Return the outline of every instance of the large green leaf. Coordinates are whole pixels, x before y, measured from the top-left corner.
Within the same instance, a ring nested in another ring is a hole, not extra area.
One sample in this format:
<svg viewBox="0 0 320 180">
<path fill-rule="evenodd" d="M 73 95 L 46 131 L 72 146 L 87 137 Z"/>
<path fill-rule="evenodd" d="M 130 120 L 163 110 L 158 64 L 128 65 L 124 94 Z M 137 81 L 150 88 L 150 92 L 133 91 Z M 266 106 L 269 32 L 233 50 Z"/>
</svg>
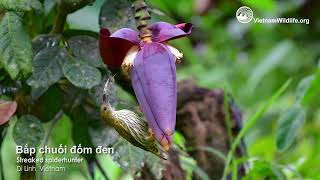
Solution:
<svg viewBox="0 0 320 180">
<path fill-rule="evenodd" d="M 89 133 L 89 128 L 90 124 L 94 122 L 97 119 L 94 119 L 88 115 L 84 108 L 80 106 L 78 106 L 74 108 L 69 112 L 67 112 L 71 119 L 73 124 L 72 131 L 72 136 L 73 142 L 77 145 L 81 144 L 82 147 L 89 147 L 94 148 L 94 146 L 92 142 L 92 140 Z M 96 155 L 94 151 L 92 154 L 82 154 L 83 156 L 87 158 L 91 158 Z"/>
<path fill-rule="evenodd" d="M 107 28 L 111 30 L 113 32 L 120 28 L 124 28 L 125 27 L 135 29 L 135 22 L 133 9 L 130 0 L 119 0 L 115 1 L 111 0 L 106 0 L 101 9 L 99 16 L 99 22 L 100 28 Z"/>
<path fill-rule="evenodd" d="M 73 36 L 75 37 L 71 37 L 68 41 L 68 44 L 74 56 L 78 59 L 80 59 L 95 67 L 104 67 L 104 65 L 100 56 L 99 51 L 98 40 L 92 37 L 88 36 Z"/>
<path fill-rule="evenodd" d="M 318 68 L 318 70 L 316 72 L 313 77 L 314 77 L 310 83 L 310 85 L 306 92 L 305 93 L 304 97 L 302 99 L 302 104 L 304 105 L 308 104 L 314 100 L 314 99 L 318 99 L 314 97 L 316 97 L 320 95 L 320 68 Z"/>
<path fill-rule="evenodd" d="M 45 48 L 50 47 L 59 46 L 59 44 L 61 39 L 61 35 L 57 34 L 51 35 L 45 34 L 41 34 L 37 36 L 32 40 L 32 45 L 34 53 L 36 54 L 41 50 Z"/>
<path fill-rule="evenodd" d="M 120 138 L 113 146 L 114 150 L 114 154 L 112 156 L 113 160 L 118 163 L 123 170 L 131 174 L 134 174 L 142 168 L 145 155 L 145 151 L 141 149 L 132 145 L 128 142 L 122 138 Z"/>
<path fill-rule="evenodd" d="M 64 64 L 63 68 L 63 72 L 65 76 L 70 82 L 76 86 L 81 88 L 88 89 L 92 88 L 94 86 L 98 85 L 101 80 L 101 74 L 99 70 L 81 61 L 79 61 L 73 57 L 69 56 L 69 58 Z"/>
<path fill-rule="evenodd" d="M 110 146 L 114 144 L 119 138 L 119 137 L 118 133 L 112 128 L 113 127 L 107 126 L 100 118 L 95 121 L 91 123 L 90 122 L 89 133 L 91 138 L 94 145 L 97 146 Z"/>
<path fill-rule="evenodd" d="M 272 164 L 269 162 L 262 160 L 256 160 L 252 162 L 252 166 L 244 179 L 271 179 L 284 180 L 286 179 L 284 174 L 282 171 L 282 169 L 274 164 Z"/>
<path fill-rule="evenodd" d="M 29 11 L 34 10 L 41 11 L 42 9 L 42 4 L 37 0 L 0 0 L 0 8 L 1 8 L 9 10 L 18 11 Z"/>
<path fill-rule="evenodd" d="M 3 66 L 10 75 L 12 79 L 16 79 L 21 71 L 25 77 L 32 71 L 32 65 L 31 63 L 33 54 L 32 53 L 31 41 L 26 31 L 24 30 L 21 17 L 19 17 L 16 13 L 12 12 L 6 12 L 6 13 L 0 24 L 0 65 Z"/>
<path fill-rule="evenodd" d="M 16 144 L 19 145 L 23 146 L 27 144 L 29 148 L 30 147 L 36 147 L 40 145 L 44 137 L 45 132 L 44 128 L 42 124 L 38 118 L 32 115 L 24 115 L 17 121 L 14 127 L 13 132 L 13 137 Z"/>
<path fill-rule="evenodd" d="M 314 78 L 314 76 L 312 75 L 310 76 L 308 76 L 302 79 L 299 83 L 296 90 L 296 101 L 300 102 L 301 104 L 300 100 L 301 101 L 304 96 L 305 98 L 306 93 L 309 88 L 311 83 Z"/>
<path fill-rule="evenodd" d="M 31 113 L 40 118 L 41 121 L 45 122 L 49 121 L 53 119 L 60 109 L 62 109 L 63 101 L 63 95 L 57 84 L 50 86 L 48 90 L 46 90 L 42 96 L 38 99 L 36 100 L 31 109 Z"/>
<path fill-rule="evenodd" d="M 304 123 L 305 115 L 305 111 L 299 105 L 295 105 L 281 115 L 279 120 L 278 123 L 276 131 L 276 140 L 277 148 L 282 151 L 283 151 L 290 147 L 298 133 L 298 131 L 303 124 Z"/>
<path fill-rule="evenodd" d="M 33 60 L 33 64 L 34 70 L 33 75 L 29 78 L 27 83 L 31 86 L 32 86 L 36 88 L 42 87 L 46 87 L 51 85 L 58 81 L 63 75 L 62 68 L 64 61 L 66 61 L 68 55 L 66 50 L 58 47 L 47 47 L 39 52 L 34 58 Z"/>
</svg>

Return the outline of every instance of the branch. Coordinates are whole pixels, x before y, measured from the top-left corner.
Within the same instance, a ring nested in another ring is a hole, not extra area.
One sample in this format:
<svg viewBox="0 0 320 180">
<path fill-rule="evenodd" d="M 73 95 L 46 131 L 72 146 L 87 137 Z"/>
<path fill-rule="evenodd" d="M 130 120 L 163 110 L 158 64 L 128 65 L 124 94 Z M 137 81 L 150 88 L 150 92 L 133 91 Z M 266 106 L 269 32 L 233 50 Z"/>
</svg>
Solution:
<svg viewBox="0 0 320 180">
<path fill-rule="evenodd" d="M 55 20 L 55 22 L 51 30 L 50 34 L 61 33 L 63 32 L 65 21 L 66 23 L 67 14 L 63 9 L 61 5 L 59 5 L 58 8 L 58 12 L 57 16 Z"/>
<path fill-rule="evenodd" d="M 51 34 L 58 33 L 62 33 L 64 29 L 64 25 L 66 21 L 67 15 L 76 11 L 80 9 L 89 4 L 94 2 L 94 0 L 80 0 L 76 1 L 72 0 L 60 0 L 58 3 L 58 13 L 54 24 L 50 33 Z"/>
<path fill-rule="evenodd" d="M 0 21 L 1 21 L 5 13 L 5 10 L 0 8 Z"/>
<path fill-rule="evenodd" d="M 102 166 L 98 160 L 96 156 L 94 159 L 94 160 L 98 168 L 102 174 L 105 179 L 106 180 L 108 180 L 109 179 L 107 175 Z"/>
<path fill-rule="evenodd" d="M 0 126 L 0 153 L 1 155 L 2 149 L 3 136 L 5 136 L 5 135 L 7 128 L 6 130 L 5 126 Z M 4 180 L 4 175 L 3 164 L 1 156 L 0 154 L 0 175 L 1 174 L 0 178 L 3 180 Z"/>
<path fill-rule="evenodd" d="M 51 121 L 50 127 L 49 128 L 45 136 L 43 146 L 41 147 L 45 147 L 48 144 L 49 138 L 51 134 L 53 129 L 59 120 L 59 118 L 60 120 L 63 114 L 63 112 L 64 111 L 60 110 Z M 43 175 L 44 171 L 41 171 L 39 175 L 39 178 L 37 179 L 41 180 L 43 179 Z M 43 159 L 45 159 L 45 153 L 43 153 L 42 156 Z M 41 166 L 44 166 L 45 162 L 44 160 L 41 164 Z"/>
<path fill-rule="evenodd" d="M 0 155 L 0 170 L 1 176 L 0 176 L 2 180 L 6 179 L 4 177 L 4 173 L 3 168 L 2 159 Z M 1 150 L 1 147 L 0 149 Z M 0 151 L 0 152 L 1 152 L 2 151 Z"/>
<path fill-rule="evenodd" d="M 32 162 L 30 163 L 26 162 L 22 162 L 21 164 L 22 168 L 20 179 L 23 180 L 32 180 L 36 179 L 36 171 L 28 171 L 28 168 L 32 167 L 36 167 L 36 164 Z M 26 159 L 36 158 L 36 153 L 31 155 L 22 153 L 21 156 L 21 158 Z"/>
</svg>

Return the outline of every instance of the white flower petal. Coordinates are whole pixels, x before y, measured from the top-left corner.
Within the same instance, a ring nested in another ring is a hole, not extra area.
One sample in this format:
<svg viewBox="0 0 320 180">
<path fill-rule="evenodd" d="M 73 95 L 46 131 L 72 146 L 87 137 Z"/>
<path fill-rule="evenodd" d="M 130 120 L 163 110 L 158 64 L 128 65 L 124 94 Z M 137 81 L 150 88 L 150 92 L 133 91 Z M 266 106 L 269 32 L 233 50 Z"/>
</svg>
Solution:
<svg viewBox="0 0 320 180">
<path fill-rule="evenodd" d="M 183 52 L 182 54 L 179 50 L 168 44 L 166 44 L 166 45 L 170 51 L 176 58 L 177 59 L 179 60 L 180 59 L 183 57 Z"/>
<path fill-rule="evenodd" d="M 127 53 L 122 64 L 122 66 L 128 66 L 132 67 L 134 63 L 134 59 L 135 59 L 139 50 L 139 47 L 137 46 L 132 46 Z"/>
</svg>

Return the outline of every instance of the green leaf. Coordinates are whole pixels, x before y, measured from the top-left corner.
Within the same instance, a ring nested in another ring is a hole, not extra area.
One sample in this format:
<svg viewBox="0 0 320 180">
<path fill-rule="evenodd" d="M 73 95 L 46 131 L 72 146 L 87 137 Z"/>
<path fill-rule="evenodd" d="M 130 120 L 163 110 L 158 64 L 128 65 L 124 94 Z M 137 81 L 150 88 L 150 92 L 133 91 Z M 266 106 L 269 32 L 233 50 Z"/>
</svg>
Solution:
<svg viewBox="0 0 320 180">
<path fill-rule="evenodd" d="M 37 100 L 41 95 L 47 91 L 49 87 L 42 87 L 34 88 L 36 87 L 31 87 L 31 96 L 32 100 Z"/>
<path fill-rule="evenodd" d="M 252 7 L 253 11 L 258 10 L 265 12 L 268 11 L 272 11 L 276 10 L 276 4 L 274 0 L 266 0 L 254 1 L 246 0 L 242 0 L 241 2 L 246 5 L 248 5 L 251 9 Z"/>
<path fill-rule="evenodd" d="M 305 96 L 307 91 L 309 88 L 311 83 L 314 78 L 314 76 L 310 76 L 303 78 L 299 83 L 297 87 L 296 94 L 296 101 L 300 102 L 304 96 Z"/>
<path fill-rule="evenodd" d="M 271 168 L 273 173 L 277 178 L 279 180 L 286 180 L 286 177 L 281 168 L 282 167 L 280 167 L 276 165 L 272 165 Z"/>
<path fill-rule="evenodd" d="M 122 138 L 121 138 L 113 145 L 114 149 L 114 153 L 115 152 L 112 156 L 113 160 L 118 163 L 123 170 L 133 175 L 134 174 L 142 168 L 145 154 L 143 150 L 139 148 L 132 145 L 128 142 Z"/>
<path fill-rule="evenodd" d="M 32 76 L 28 79 L 27 84 L 35 88 L 44 87 L 50 86 L 56 82 L 63 76 L 62 67 L 67 58 L 67 52 L 65 49 L 61 49 L 57 47 L 49 47 L 42 50 L 34 57 L 33 62 L 34 71 Z"/>
<path fill-rule="evenodd" d="M 299 105 L 295 105 L 288 110 L 287 110 L 281 115 L 279 120 L 278 123 L 276 131 L 276 140 L 277 148 L 282 151 L 283 151 L 289 148 L 292 143 L 293 143 L 295 138 L 297 135 L 298 131 L 303 124 L 304 123 L 305 115 L 305 111 Z"/>
<path fill-rule="evenodd" d="M 107 28 L 111 30 L 111 32 L 114 32 L 120 28 L 124 28 L 125 27 L 135 29 L 135 22 L 133 9 L 130 0 L 119 0 L 115 1 L 111 0 L 105 0 L 105 2 L 102 7 L 99 16 L 99 22 L 100 28 Z"/>
<path fill-rule="evenodd" d="M 73 124 L 72 131 L 72 136 L 73 142 L 77 145 L 81 144 L 82 147 L 94 147 L 92 140 L 89 133 L 89 125 L 98 119 L 93 119 L 92 117 L 88 115 L 84 108 L 80 106 L 78 106 L 74 108 L 69 112 L 67 112 L 68 114 L 71 118 Z M 95 153 L 91 153 L 93 154 L 83 154 L 84 157 L 88 157 L 90 158 L 95 156 Z"/>
<path fill-rule="evenodd" d="M 80 59 L 95 67 L 105 67 L 100 56 L 98 42 L 98 40 L 92 37 L 88 36 L 73 36 L 75 37 L 71 37 L 68 41 L 68 44 L 74 56 L 78 59 Z"/>
<path fill-rule="evenodd" d="M 32 40 L 32 45 L 34 53 L 36 54 L 41 50 L 48 47 L 59 46 L 60 41 L 61 39 L 61 35 L 55 34 L 53 35 L 41 34 L 37 36 Z"/>
<path fill-rule="evenodd" d="M 40 145 L 44 137 L 45 132 L 44 128 L 42 124 L 38 118 L 32 115 L 24 115 L 17 121 L 13 129 L 13 137 L 16 144 L 19 145 L 23 146 L 26 144 L 30 147 L 36 147 Z"/>
<path fill-rule="evenodd" d="M 31 42 L 29 37 L 27 33 L 23 27 L 22 20 L 16 13 L 12 12 L 6 12 L 6 13 L 0 24 L 0 65 L 5 68 L 7 72 L 8 72 L 12 79 L 16 79 L 21 71 L 25 77 L 32 72 L 32 65 L 31 63 L 33 54 L 32 51 Z"/>
<path fill-rule="evenodd" d="M 88 89 L 92 88 L 94 86 L 98 85 L 101 80 L 101 74 L 99 70 L 80 61 L 78 61 L 74 58 L 70 56 L 69 59 L 64 64 L 63 68 L 63 72 L 65 76 L 70 82 L 76 86 L 81 88 Z"/>
<path fill-rule="evenodd" d="M 291 41 L 283 41 L 279 43 L 268 52 L 266 57 L 255 67 L 254 67 L 252 72 L 248 81 L 248 85 L 251 89 L 255 89 L 256 87 L 264 76 L 279 65 L 282 61 L 287 60 L 285 56 L 291 52 L 289 51 L 293 49 L 293 45 Z"/>
<path fill-rule="evenodd" d="M 320 95 L 320 68 L 318 68 L 318 69 L 314 75 L 314 77 L 312 81 L 311 80 L 310 85 L 306 92 L 304 97 L 302 99 L 302 104 L 305 105 L 309 104 L 310 103 L 315 99 L 317 99 L 316 97 Z"/>
<path fill-rule="evenodd" d="M 32 11 L 30 10 L 42 11 L 42 4 L 37 0 L 1 0 L 0 3 L 0 8 L 7 9 L 5 10 L 22 11 Z"/>
<path fill-rule="evenodd" d="M 264 160 L 256 160 L 252 162 L 252 167 L 251 167 L 249 172 L 246 174 L 246 178 L 244 179 L 271 179 L 284 180 L 286 179 L 285 176 L 280 168 L 274 164 L 271 164 L 271 163 Z"/>
<path fill-rule="evenodd" d="M 47 15 L 49 14 L 52 9 L 54 9 L 55 6 L 57 2 L 58 1 L 46 0 L 41 1 L 43 2 L 44 10 L 44 14 Z"/>
<path fill-rule="evenodd" d="M 99 84 L 88 90 L 88 94 L 91 101 L 98 107 L 100 107 L 103 102 L 103 97 L 102 99 L 103 94 L 103 90 L 108 78 L 110 78 L 110 76 L 103 76 L 103 77 Z M 110 96 L 109 99 L 110 104 L 117 109 L 130 109 L 130 107 L 133 108 L 131 107 L 133 106 L 128 107 L 117 107 L 117 104 L 118 106 L 120 100 L 119 97 L 120 97 L 117 93 L 117 89 L 115 85 L 111 85 L 113 86 L 110 86 L 109 91 Z"/>
<path fill-rule="evenodd" d="M 46 122 L 52 120 L 54 117 L 62 107 L 63 103 L 63 95 L 61 91 L 57 85 L 52 85 L 54 86 L 50 86 L 48 90 L 46 90 L 44 94 L 34 103 L 31 109 L 31 114 L 32 114 L 40 118 L 42 120 L 40 121 Z"/>
<path fill-rule="evenodd" d="M 72 112 L 74 108 L 81 105 L 83 102 L 84 97 L 85 95 L 85 91 L 82 89 L 76 87 L 71 83 L 68 82 L 68 80 L 62 80 L 64 81 L 60 84 L 59 85 L 60 87 L 63 91 L 64 103 L 63 108 L 64 112 L 69 113 L 67 112 Z"/>
<path fill-rule="evenodd" d="M 97 146 L 110 146 L 116 142 L 119 138 L 119 136 L 117 132 L 111 127 L 106 125 L 101 119 L 98 119 L 98 120 L 91 123 L 90 122 L 89 133 L 91 138 L 94 145 Z"/>
<path fill-rule="evenodd" d="M 210 179 L 206 172 L 200 168 L 197 164 L 197 163 L 194 159 L 189 157 L 183 156 L 180 155 L 179 158 L 180 156 L 181 165 L 183 169 L 190 169 L 196 174 L 201 178 L 199 179 L 206 180 L 210 180 Z"/>
<path fill-rule="evenodd" d="M 154 178 L 158 180 L 162 179 L 162 172 L 164 169 L 164 165 L 159 157 L 158 157 L 151 153 L 147 152 L 145 154 L 145 162 L 150 171 L 153 175 Z"/>
<path fill-rule="evenodd" d="M 174 134 L 173 139 L 174 144 L 175 144 L 184 149 L 185 151 L 186 147 L 185 148 L 186 141 L 184 137 L 181 133 L 176 131 Z"/>
</svg>

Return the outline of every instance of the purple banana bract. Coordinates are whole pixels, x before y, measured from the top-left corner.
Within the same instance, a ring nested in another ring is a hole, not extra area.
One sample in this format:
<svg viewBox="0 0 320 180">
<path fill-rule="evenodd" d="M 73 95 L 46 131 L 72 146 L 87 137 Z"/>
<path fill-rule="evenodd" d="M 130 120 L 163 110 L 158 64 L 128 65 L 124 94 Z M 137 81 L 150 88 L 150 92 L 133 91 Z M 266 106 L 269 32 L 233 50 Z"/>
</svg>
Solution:
<svg viewBox="0 0 320 180">
<path fill-rule="evenodd" d="M 109 68 L 119 68 L 131 47 L 138 46 L 136 55 L 133 61 L 133 66 L 131 70 L 131 79 L 134 90 L 141 108 L 147 120 L 149 128 L 151 128 L 155 138 L 157 139 L 159 143 L 165 147 L 169 147 L 171 143 L 173 134 L 175 129 L 176 119 L 177 92 L 176 73 L 176 69 L 175 62 L 178 57 L 180 52 L 165 42 L 176 38 L 183 37 L 190 34 L 192 29 L 192 24 L 186 23 L 174 25 L 164 22 L 159 22 L 151 25 L 150 28 L 152 32 L 152 43 L 143 43 L 138 37 L 138 33 L 130 29 L 126 28 L 121 29 L 110 35 L 110 32 L 106 29 L 101 29 L 100 34 L 100 39 L 99 43 L 101 56 Z"/>
</svg>

